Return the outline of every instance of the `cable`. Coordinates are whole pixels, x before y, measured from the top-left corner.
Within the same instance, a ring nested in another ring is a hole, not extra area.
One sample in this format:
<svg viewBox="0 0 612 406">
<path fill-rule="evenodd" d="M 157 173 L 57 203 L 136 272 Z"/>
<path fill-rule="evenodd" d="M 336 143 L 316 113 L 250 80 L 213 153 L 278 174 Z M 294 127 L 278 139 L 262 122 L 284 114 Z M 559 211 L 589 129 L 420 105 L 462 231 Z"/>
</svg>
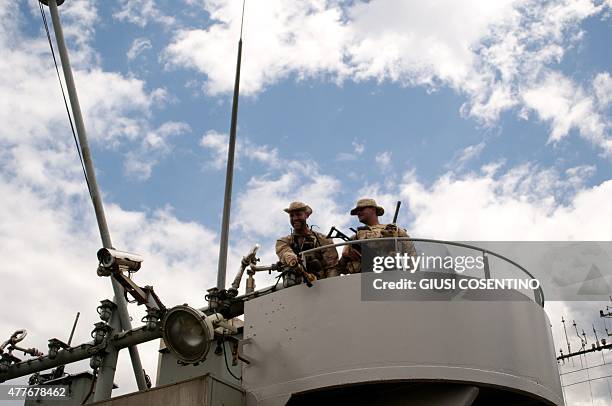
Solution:
<svg viewBox="0 0 612 406">
<path fill-rule="evenodd" d="M 97 380 L 97 369 L 94 369 L 93 374 L 92 382 L 88 393 L 85 398 L 82 402 L 81 405 L 87 404 L 86 403 L 92 394 L 94 390 L 95 385 Z"/>
<path fill-rule="evenodd" d="M 67 101 L 61 79 L 58 66 L 57 61 L 52 43 L 47 21 L 45 13 L 41 2 L 37 0 L 40 10 L 43 23 L 46 33 L 47 37 L 54 63 L 58 79 L 64 102 L 65 107 L 68 117 L 73 137 L 79 158 L 83 172 L 90 197 L 91 197 L 91 190 L 89 181 L 84 164 L 80 147 L 77 138 L 72 119 L 69 109 Z"/>
<path fill-rule="evenodd" d="M 224 336 L 225 338 L 225 334 L 223 334 L 223 341 L 222 345 L 223 349 L 223 352 L 225 363 L 227 370 L 232 377 L 237 380 L 240 381 L 242 380 L 242 377 L 238 377 L 235 375 L 233 373 L 229 367 L 226 354 L 225 341 Z"/>
<path fill-rule="evenodd" d="M 591 397 L 591 402 L 593 406 L 594 404 L 594 400 L 592 388 L 592 381 L 590 377 L 590 375 L 587 357 L 586 354 L 584 354 L 585 360 L 587 377 L 589 386 L 589 389 Z"/>
<path fill-rule="evenodd" d="M 591 369 L 604 366 L 608 366 L 611 364 L 604 363 L 593 366 L 591 366 L 587 368 L 583 368 L 571 371 L 565 372 L 559 374 L 560 376 L 567 375 L 578 372 L 588 370 L 586 369 Z"/>
<path fill-rule="evenodd" d="M 595 378 L 590 378 L 592 379 L 577 382 L 563 386 L 563 387 L 567 387 L 583 383 L 589 382 L 596 380 L 610 378 L 612 377 L 612 375 L 606 375 L 608 376 L 604 376 Z"/>
</svg>

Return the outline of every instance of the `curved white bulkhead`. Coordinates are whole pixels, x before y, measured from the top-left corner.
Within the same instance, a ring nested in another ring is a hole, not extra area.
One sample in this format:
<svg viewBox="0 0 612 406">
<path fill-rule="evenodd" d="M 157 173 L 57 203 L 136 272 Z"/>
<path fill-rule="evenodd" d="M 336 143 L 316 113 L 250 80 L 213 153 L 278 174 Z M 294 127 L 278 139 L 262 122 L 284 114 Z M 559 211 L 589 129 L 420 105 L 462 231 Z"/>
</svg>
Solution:
<svg viewBox="0 0 612 406">
<path fill-rule="evenodd" d="M 523 396 L 537 404 L 563 405 L 563 400 L 549 320 L 542 307 L 532 301 L 470 301 L 466 300 L 442 301 L 362 301 L 360 273 L 317 281 L 312 288 L 302 285 L 289 288 L 246 302 L 244 336 L 248 339 L 241 350 L 252 363 L 243 365 L 243 385 L 247 392 L 247 405 L 284 405 L 294 394 L 313 393 L 330 388 L 355 388 L 365 384 L 426 382 L 441 384 L 455 383 L 490 391 Z"/>
</svg>

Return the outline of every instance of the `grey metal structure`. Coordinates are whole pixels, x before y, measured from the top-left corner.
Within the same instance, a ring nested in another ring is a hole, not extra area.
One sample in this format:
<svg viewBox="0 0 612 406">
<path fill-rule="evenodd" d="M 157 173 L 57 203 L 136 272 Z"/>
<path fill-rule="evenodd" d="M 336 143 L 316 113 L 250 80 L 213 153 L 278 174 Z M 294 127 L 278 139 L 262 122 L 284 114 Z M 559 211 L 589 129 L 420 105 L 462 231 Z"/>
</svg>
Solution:
<svg viewBox="0 0 612 406">
<path fill-rule="evenodd" d="M 5 371 L 0 371 L 0 383 L 22 376 L 27 375 L 90 358 L 94 355 L 101 352 L 109 352 L 114 349 L 119 350 L 156 339 L 161 338 L 161 332 L 158 325 L 157 329 L 150 330 L 145 327 L 136 328 L 127 332 L 112 332 L 99 343 L 91 342 L 60 350 L 53 357 L 49 354 L 41 357 L 32 358 L 13 364 Z"/>
<path fill-rule="evenodd" d="M 100 192 L 98 188 L 93 161 L 90 151 L 85 127 L 70 63 L 59 15 L 57 0 L 46 0 L 42 2 L 49 7 L 61 62 L 74 119 L 87 177 L 89 190 L 93 204 L 102 241 L 103 247 L 112 249 L 112 244 L 110 234 L 106 220 Z M 112 285 L 120 319 L 120 327 L 127 332 L 132 328 L 124 295 L 124 288 L 113 278 Z M 146 382 L 139 354 L 136 347 L 130 347 L 129 351 L 138 387 L 141 390 L 146 388 Z M 107 369 L 101 378 L 106 382 L 112 384 L 114 377 L 114 367 Z M 110 396 L 110 388 L 106 394 Z M 106 374 L 113 375 L 106 378 Z"/>
<path fill-rule="evenodd" d="M 479 392 L 472 404 L 487 404 L 484 399 L 501 404 L 562 405 L 563 399 L 548 319 L 542 307 L 532 301 L 424 301 L 368 302 L 361 300 L 361 275 L 357 274 L 317 281 L 315 289 L 300 285 L 249 301 L 245 305 L 244 356 L 252 363 L 243 366 L 242 384 L 247 392 L 247 405 L 283 405 L 289 402 L 354 401 L 353 394 L 378 393 L 377 404 L 396 404 L 393 400 L 385 401 L 387 392 L 403 392 L 402 399 L 432 397 L 431 405 L 437 404 L 434 395 L 462 388 L 477 388 Z"/>
<path fill-rule="evenodd" d="M 167 406 L 171 405 L 192 406 L 239 406 L 244 405 L 245 394 L 243 389 L 238 386 L 225 382 L 210 374 L 207 374 L 180 382 L 157 387 L 151 390 L 128 395 L 121 396 L 94 404 L 100 406 Z"/>
<path fill-rule="evenodd" d="M 225 184 L 224 201 L 220 241 L 217 281 L 217 289 L 224 289 L 225 287 L 229 233 L 231 206 L 235 149 L 236 141 L 237 121 L 239 94 L 240 74 L 242 51 L 242 21 L 241 23 L 240 38 L 238 44 L 238 48 L 236 70 L 233 97 L 229 142 Z M 244 0 L 243 0 L 242 19 L 244 18 Z"/>
<path fill-rule="evenodd" d="M 112 248 L 62 31 L 57 6 L 63 0 L 39 0 L 50 8 L 64 72 L 104 249 L 98 252 L 99 276 L 111 277 L 116 303 L 104 300 L 99 308 L 100 319 L 92 333 L 93 341 L 72 347 L 56 339 L 49 340 L 49 351 L 46 356 L 33 349 L 24 351 L 35 357 L 22 362 L 11 355 L 17 341 L 6 342 L 7 354 L 0 348 L 0 382 L 88 358 L 93 369 L 99 375 L 66 376 L 59 370 L 59 380 L 46 378 L 44 385 L 62 381 L 74 386 L 74 403 L 83 400 L 86 384 L 94 382 L 89 400 L 105 406 L 141 405 L 150 406 L 228 405 L 243 406 L 264 406 L 314 404 L 447 405 L 563 405 L 563 397 L 548 319 L 543 309 L 544 298 L 541 289 L 534 289 L 533 301 L 519 292 L 513 292 L 509 300 L 500 301 L 490 291 L 446 299 L 444 292 L 428 291 L 413 300 L 379 301 L 364 300 L 362 282 L 375 274 L 355 274 L 316 281 L 311 288 L 300 283 L 303 274 L 279 264 L 257 267 L 256 247 L 243 258 L 239 272 L 230 289 L 224 290 L 242 45 L 242 32 L 239 43 L 231 127 L 217 286 L 207 291 L 208 307 L 197 310 L 183 304 L 167 310 L 150 286 L 139 287 L 128 276 L 140 267 L 141 258 Z M 140 392 L 111 399 L 118 351 L 129 347 Z M 135 345 L 162 337 L 157 375 L 157 388 L 148 390 Z M 124 297 L 124 289 L 148 308 L 144 326 L 132 330 Z M 254 274 L 266 270 L 280 271 L 284 283 L 254 292 Z M 441 242 L 483 252 L 485 259 L 484 278 L 491 278 L 491 270 L 484 254 L 491 254 L 513 265 L 532 278 L 531 274 L 517 264 L 492 252 L 454 242 Z M 247 294 L 238 297 L 239 282 L 248 266 Z M 396 252 L 401 238 L 375 239 L 374 245 L 392 243 Z M 435 240 L 410 240 L 437 244 Z M 244 322 L 235 319 L 243 314 Z"/>
<path fill-rule="evenodd" d="M 378 274 L 369 272 L 319 280 L 309 287 L 302 284 L 273 286 L 241 296 L 235 296 L 228 290 L 209 289 L 209 306 L 200 310 L 201 317 L 216 319 L 220 313 L 227 320 L 244 314 L 244 322 L 232 322 L 233 332 L 223 328 L 227 323 L 222 321 L 214 327 L 215 335 L 208 335 L 206 347 L 215 349 L 204 353 L 189 365 L 181 364 L 175 354 L 161 345 L 156 385 L 181 384 L 196 377 L 208 374 L 225 385 L 241 388 L 246 396 L 233 403 L 234 394 L 219 395 L 219 403 L 254 406 L 294 405 L 320 403 L 450 405 L 563 405 L 563 397 L 549 324 L 539 293 L 531 299 L 518 291 L 500 301 L 499 294 L 487 290 L 454 296 L 450 301 L 445 291 L 416 292 L 411 300 L 383 301 L 363 300 L 363 281 Z M 21 368 L 41 370 L 96 354 L 157 338 L 166 327 L 158 321 L 144 328 L 117 334 L 111 330 L 101 336 L 102 341 L 58 352 L 54 359 L 47 356 L 13 365 L 4 373 L 0 372 L 0 381 L 23 375 Z M 186 383 L 182 391 L 202 389 Z M 184 330 L 193 340 L 200 341 L 191 330 Z M 96 328 L 106 331 L 114 324 L 110 323 Z M 176 400 L 165 403 L 170 406 L 182 404 Z M 256 257 L 247 263 L 256 268 Z M 181 311 L 179 305 L 166 313 Z M 139 391 L 133 397 L 144 399 Z M 485 277 L 490 277 L 491 269 L 485 271 Z M 106 399 L 101 394 L 93 399 Z M 380 245 L 380 238 L 371 242 Z"/>
<path fill-rule="evenodd" d="M 45 385 L 60 385 L 67 386 L 69 395 L 66 399 L 61 400 L 61 403 L 56 400 L 48 400 L 43 398 L 35 399 L 29 399 L 25 401 L 24 406 L 57 406 L 61 404 L 61 406 L 80 406 L 84 404 L 89 404 L 93 402 L 93 397 L 91 393 L 94 376 L 89 371 L 67 376 L 45 382 Z"/>
</svg>

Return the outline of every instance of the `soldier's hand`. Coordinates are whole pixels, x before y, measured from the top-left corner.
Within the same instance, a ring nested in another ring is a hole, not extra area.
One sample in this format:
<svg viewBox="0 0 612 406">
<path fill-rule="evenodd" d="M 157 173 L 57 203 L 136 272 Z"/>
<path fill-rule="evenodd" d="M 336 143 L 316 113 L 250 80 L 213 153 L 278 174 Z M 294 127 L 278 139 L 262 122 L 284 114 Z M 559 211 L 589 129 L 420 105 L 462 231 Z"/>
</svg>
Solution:
<svg viewBox="0 0 612 406">
<path fill-rule="evenodd" d="M 298 264 L 298 260 L 297 256 L 293 256 L 288 259 L 287 264 L 290 267 L 296 267 Z"/>
<path fill-rule="evenodd" d="M 306 272 L 304 272 L 304 274 L 308 280 L 309 282 L 313 282 L 317 280 L 316 276 L 310 273 Z"/>
</svg>

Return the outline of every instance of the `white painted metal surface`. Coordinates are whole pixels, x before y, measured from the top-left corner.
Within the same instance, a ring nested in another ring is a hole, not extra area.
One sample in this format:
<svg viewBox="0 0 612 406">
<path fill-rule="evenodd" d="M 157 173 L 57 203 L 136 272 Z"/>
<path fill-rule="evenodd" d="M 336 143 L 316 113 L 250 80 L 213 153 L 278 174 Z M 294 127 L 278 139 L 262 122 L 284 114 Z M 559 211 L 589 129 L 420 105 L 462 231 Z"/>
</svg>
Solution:
<svg viewBox="0 0 612 406">
<path fill-rule="evenodd" d="M 416 381 L 457 382 L 522 393 L 534 399 L 535 404 L 563 405 L 563 400 L 549 321 L 543 309 L 533 301 L 421 301 L 367 302 L 361 300 L 360 274 L 317 281 L 314 287 L 296 286 L 247 302 L 245 309 L 245 337 L 251 340 L 243 346 L 243 353 L 252 363 L 243 367 L 243 385 L 247 392 L 248 405 L 284 405 L 292 394 L 342 385 L 382 382 L 411 382 Z"/>
</svg>

